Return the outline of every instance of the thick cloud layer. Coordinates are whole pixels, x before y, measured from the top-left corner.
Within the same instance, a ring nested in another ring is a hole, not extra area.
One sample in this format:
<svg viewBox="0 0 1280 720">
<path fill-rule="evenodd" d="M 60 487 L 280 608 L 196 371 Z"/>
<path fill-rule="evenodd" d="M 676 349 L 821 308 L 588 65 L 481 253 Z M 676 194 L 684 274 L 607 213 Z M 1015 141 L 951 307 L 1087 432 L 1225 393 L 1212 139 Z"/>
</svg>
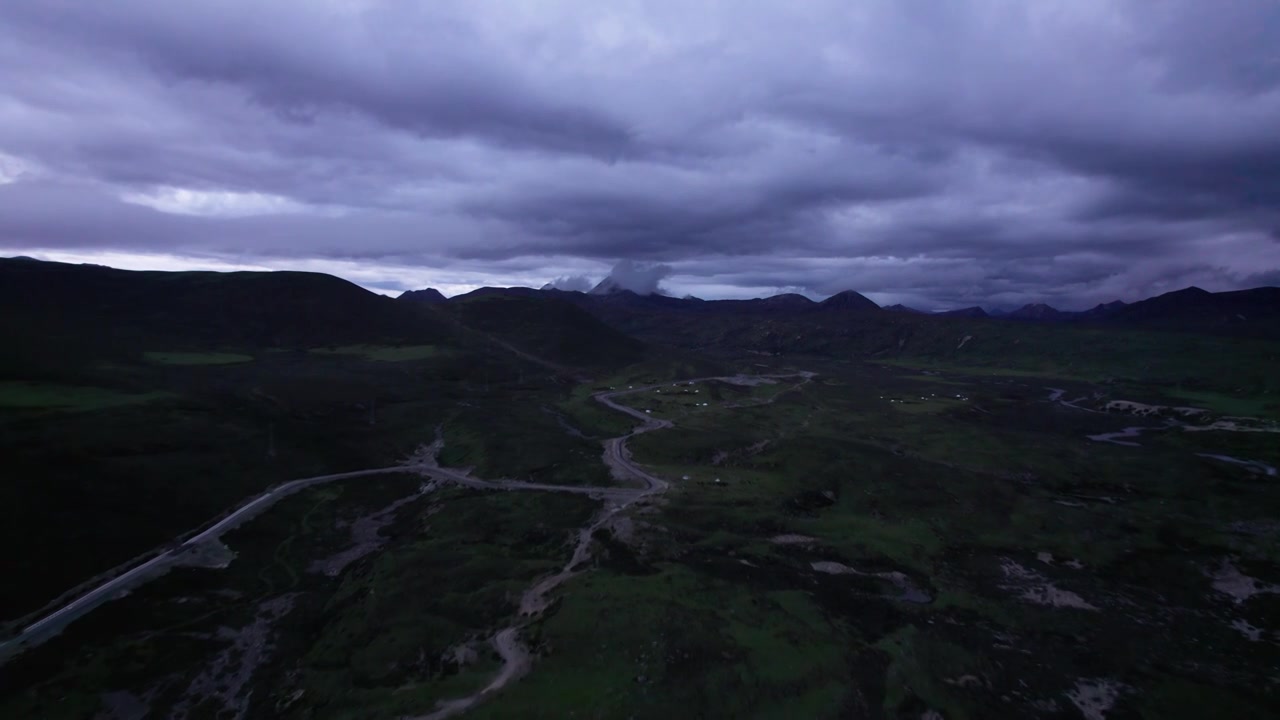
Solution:
<svg viewBox="0 0 1280 720">
<path fill-rule="evenodd" d="M 662 292 L 661 281 L 670 275 L 672 271 L 671 266 L 659 263 L 642 263 L 625 259 L 615 264 L 608 276 L 611 285 L 618 289 L 631 291 L 643 295 L 647 295 Z"/>
<path fill-rule="evenodd" d="M 587 292 L 591 290 L 595 285 L 591 279 L 582 275 L 574 275 L 572 276 L 564 276 L 556 278 L 548 284 L 553 288 L 566 291 Z"/>
<path fill-rule="evenodd" d="M 319 0 L 82 3 L 69 0 L 6 0 L 0 7 L 0 249 L 39 256 L 132 258 L 133 265 L 363 268 L 360 282 L 387 291 L 430 284 L 456 288 L 604 276 L 621 259 L 671 269 L 664 285 L 674 294 L 742 297 L 793 289 L 819 296 L 852 287 L 880 301 L 935 307 L 1043 301 L 1068 308 L 1195 285 L 1221 290 L 1274 281 L 1280 260 L 1280 6 L 1267 2 L 1044 0 L 811 2 L 799 4 L 465 0 L 427 3 Z"/>
</svg>

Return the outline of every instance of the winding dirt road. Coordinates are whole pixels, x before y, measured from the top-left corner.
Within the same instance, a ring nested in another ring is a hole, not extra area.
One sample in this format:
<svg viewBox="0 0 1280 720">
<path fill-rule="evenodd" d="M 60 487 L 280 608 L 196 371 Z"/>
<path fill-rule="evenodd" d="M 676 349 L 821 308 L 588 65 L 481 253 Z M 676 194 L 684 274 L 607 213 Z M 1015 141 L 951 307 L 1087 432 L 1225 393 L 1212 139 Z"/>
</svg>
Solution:
<svg viewBox="0 0 1280 720">
<path fill-rule="evenodd" d="M 543 485 L 531 483 L 481 481 L 460 473 L 430 466 L 430 460 L 425 459 L 421 471 L 436 477 L 451 479 L 473 487 L 571 492 L 590 495 L 613 501 L 602 509 L 589 525 L 579 530 L 575 547 L 570 559 L 560 571 L 537 582 L 524 593 L 521 599 L 519 614 L 512 624 L 499 630 L 489 641 L 503 662 L 502 666 L 493 679 L 479 692 L 465 697 L 440 702 L 431 714 L 401 719 L 406 720 L 443 720 L 469 709 L 527 673 L 532 665 L 531 655 L 519 638 L 520 630 L 532 622 L 550 606 L 549 593 L 580 572 L 579 568 L 590 556 L 590 546 L 594 532 L 635 502 L 667 490 L 671 484 L 634 463 L 626 446 L 627 440 L 643 433 L 675 427 L 672 422 L 615 402 L 614 398 L 669 386 L 673 383 L 661 383 L 622 390 L 598 392 L 592 398 L 608 407 L 642 421 L 627 434 L 604 441 L 604 461 L 619 475 L 641 481 L 645 486 L 637 489 L 606 487 L 582 487 Z M 744 380 L 801 377 L 798 387 L 813 377 L 813 373 L 802 372 L 789 374 L 700 378 L 677 381 L 678 385 L 689 385 L 714 380 L 741 384 Z"/>
</svg>

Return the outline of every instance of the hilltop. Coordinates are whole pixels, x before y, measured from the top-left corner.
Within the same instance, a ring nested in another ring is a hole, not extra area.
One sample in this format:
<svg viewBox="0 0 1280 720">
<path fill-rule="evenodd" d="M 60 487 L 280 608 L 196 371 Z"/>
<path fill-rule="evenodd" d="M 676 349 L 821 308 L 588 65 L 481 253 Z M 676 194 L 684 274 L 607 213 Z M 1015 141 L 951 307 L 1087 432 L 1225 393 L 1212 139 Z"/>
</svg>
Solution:
<svg viewBox="0 0 1280 720">
<path fill-rule="evenodd" d="M 450 299 L 443 309 L 468 328 L 488 334 L 531 354 L 556 364 L 581 367 L 600 366 L 616 366 L 635 362 L 642 358 L 644 347 L 643 343 L 618 331 L 555 293 L 491 288 L 481 289 Z"/>
<path fill-rule="evenodd" d="M 413 344 L 440 342 L 450 335 L 445 325 L 405 305 L 328 274 L 295 272 L 138 272 L 95 266 L 0 258 L 0 330 L 10 341 L 2 356 L 8 367 L 72 363 L 97 357 L 124 357 L 146 350 L 193 350 L 215 348 L 303 348 L 364 343 Z"/>
</svg>

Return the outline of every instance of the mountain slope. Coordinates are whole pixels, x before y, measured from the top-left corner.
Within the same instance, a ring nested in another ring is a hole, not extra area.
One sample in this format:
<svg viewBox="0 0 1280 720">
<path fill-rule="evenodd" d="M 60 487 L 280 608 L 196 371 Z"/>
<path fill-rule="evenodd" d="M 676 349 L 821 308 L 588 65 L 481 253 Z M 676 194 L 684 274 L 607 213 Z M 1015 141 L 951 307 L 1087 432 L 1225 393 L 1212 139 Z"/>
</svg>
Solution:
<svg viewBox="0 0 1280 720">
<path fill-rule="evenodd" d="M 104 357 L 131 357 L 144 350 L 200 350 L 234 348 L 304 348 L 368 343 L 415 344 L 439 342 L 450 334 L 443 324 L 413 307 L 363 289 L 347 281 L 329 275 L 295 272 L 137 272 L 94 266 L 0 258 L 0 331 L 8 341 L 0 356 L 4 368 L 81 363 Z"/>
<path fill-rule="evenodd" d="M 983 318 L 988 317 L 988 314 L 979 305 L 970 307 L 946 311 L 935 313 L 935 315 L 945 317 Z"/>
<path fill-rule="evenodd" d="M 820 303 L 824 309 L 837 310 L 871 310 L 880 309 L 877 304 L 864 296 L 852 290 L 845 290 L 826 299 Z"/>
<path fill-rule="evenodd" d="M 611 277 L 605 277 L 590 290 L 588 294 L 595 295 L 606 295 L 623 291 L 624 289 Z"/>
<path fill-rule="evenodd" d="M 426 288 L 421 290 L 405 291 L 395 299 L 401 301 L 425 304 L 437 304 L 445 302 L 447 299 L 444 295 L 434 288 Z"/>
<path fill-rule="evenodd" d="M 1159 326 L 1172 329 L 1215 330 L 1245 329 L 1249 325 L 1280 319 L 1280 287 L 1266 287 L 1237 291 L 1210 293 L 1195 286 L 1130 304 L 1112 311 L 1107 319 L 1116 322 Z"/>
<path fill-rule="evenodd" d="M 578 367 L 615 366 L 638 361 L 644 352 L 643 343 L 616 330 L 561 296 L 582 294 L 556 291 L 545 292 L 522 288 L 483 288 L 451 300 L 443 308 L 465 326 L 491 336 L 518 349 L 553 363 Z"/>
<path fill-rule="evenodd" d="M 1035 303 L 1025 305 L 1018 309 L 1011 312 L 1003 317 L 1013 320 L 1050 321 L 1061 320 L 1071 316 L 1071 313 L 1065 313 L 1043 303 Z"/>
</svg>

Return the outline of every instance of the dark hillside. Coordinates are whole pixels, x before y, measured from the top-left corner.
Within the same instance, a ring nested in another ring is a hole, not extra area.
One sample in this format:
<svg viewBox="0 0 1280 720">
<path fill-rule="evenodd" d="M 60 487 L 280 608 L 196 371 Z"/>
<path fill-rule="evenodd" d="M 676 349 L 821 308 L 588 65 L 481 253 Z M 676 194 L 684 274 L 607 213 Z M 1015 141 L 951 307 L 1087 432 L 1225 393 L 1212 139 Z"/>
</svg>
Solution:
<svg viewBox="0 0 1280 720">
<path fill-rule="evenodd" d="M 1100 324 L 1011 322 L 990 319 L 871 310 L 864 311 L 776 314 L 714 314 L 676 309 L 636 308 L 609 303 L 588 306 L 591 311 L 614 326 L 647 342 L 697 349 L 712 348 L 774 354 L 810 354 L 849 360 L 867 360 L 963 366 L 1099 378 L 1120 377 L 1244 395 L 1280 392 L 1280 381 L 1271 368 L 1280 361 L 1280 343 L 1250 337 L 1227 337 Z"/>
<path fill-rule="evenodd" d="M 831 296 L 820 303 L 825 309 L 838 310 L 871 310 L 878 309 L 878 305 L 864 296 L 852 290 L 846 290 Z"/>
<path fill-rule="evenodd" d="M 437 304 L 446 302 L 447 298 L 439 291 L 433 288 L 426 288 L 421 290 L 411 291 L 406 291 L 395 298 L 400 301 L 427 304 Z"/>
<path fill-rule="evenodd" d="M 0 258 L 0 331 L 7 340 L 0 365 L 10 377 L 35 367 L 58 367 L 99 358 L 131 359 L 144 350 L 190 350 L 240 348 L 304 348 L 368 343 L 405 344 L 438 342 L 448 334 L 440 322 L 411 306 L 367 291 L 347 281 L 325 274 L 292 272 L 134 272 L 95 266 Z"/>
<path fill-rule="evenodd" d="M 982 307 L 974 306 L 970 307 L 936 313 L 936 315 L 947 317 L 982 318 L 989 317 Z"/>
<path fill-rule="evenodd" d="M 1020 308 L 1009 313 L 1003 317 L 1012 320 L 1039 321 L 1042 322 L 1063 320 L 1071 315 L 1068 313 L 1064 313 L 1044 303 L 1026 304 Z"/>
<path fill-rule="evenodd" d="M 1086 311 L 1074 312 L 1059 311 L 1045 304 L 1029 304 L 1006 315 L 1004 319 L 1028 322 L 1085 322 L 1154 330 L 1273 339 L 1280 339 L 1280 287 L 1262 287 L 1246 290 L 1212 293 L 1196 287 L 1189 287 L 1129 304 L 1119 301 L 1098 305 Z"/>
<path fill-rule="evenodd" d="M 518 349 L 553 363 L 579 367 L 616 366 L 639 361 L 643 352 L 643 343 L 605 324 L 582 309 L 554 294 L 535 291 L 509 293 L 491 288 L 484 288 L 452 300 L 444 307 L 466 327 L 489 335 Z"/>
<path fill-rule="evenodd" d="M 1102 318 L 1106 322 L 1181 331 L 1240 335 L 1280 339 L 1280 287 L 1263 287 L 1238 291 L 1210 293 L 1194 286 L 1116 308 Z"/>
</svg>

